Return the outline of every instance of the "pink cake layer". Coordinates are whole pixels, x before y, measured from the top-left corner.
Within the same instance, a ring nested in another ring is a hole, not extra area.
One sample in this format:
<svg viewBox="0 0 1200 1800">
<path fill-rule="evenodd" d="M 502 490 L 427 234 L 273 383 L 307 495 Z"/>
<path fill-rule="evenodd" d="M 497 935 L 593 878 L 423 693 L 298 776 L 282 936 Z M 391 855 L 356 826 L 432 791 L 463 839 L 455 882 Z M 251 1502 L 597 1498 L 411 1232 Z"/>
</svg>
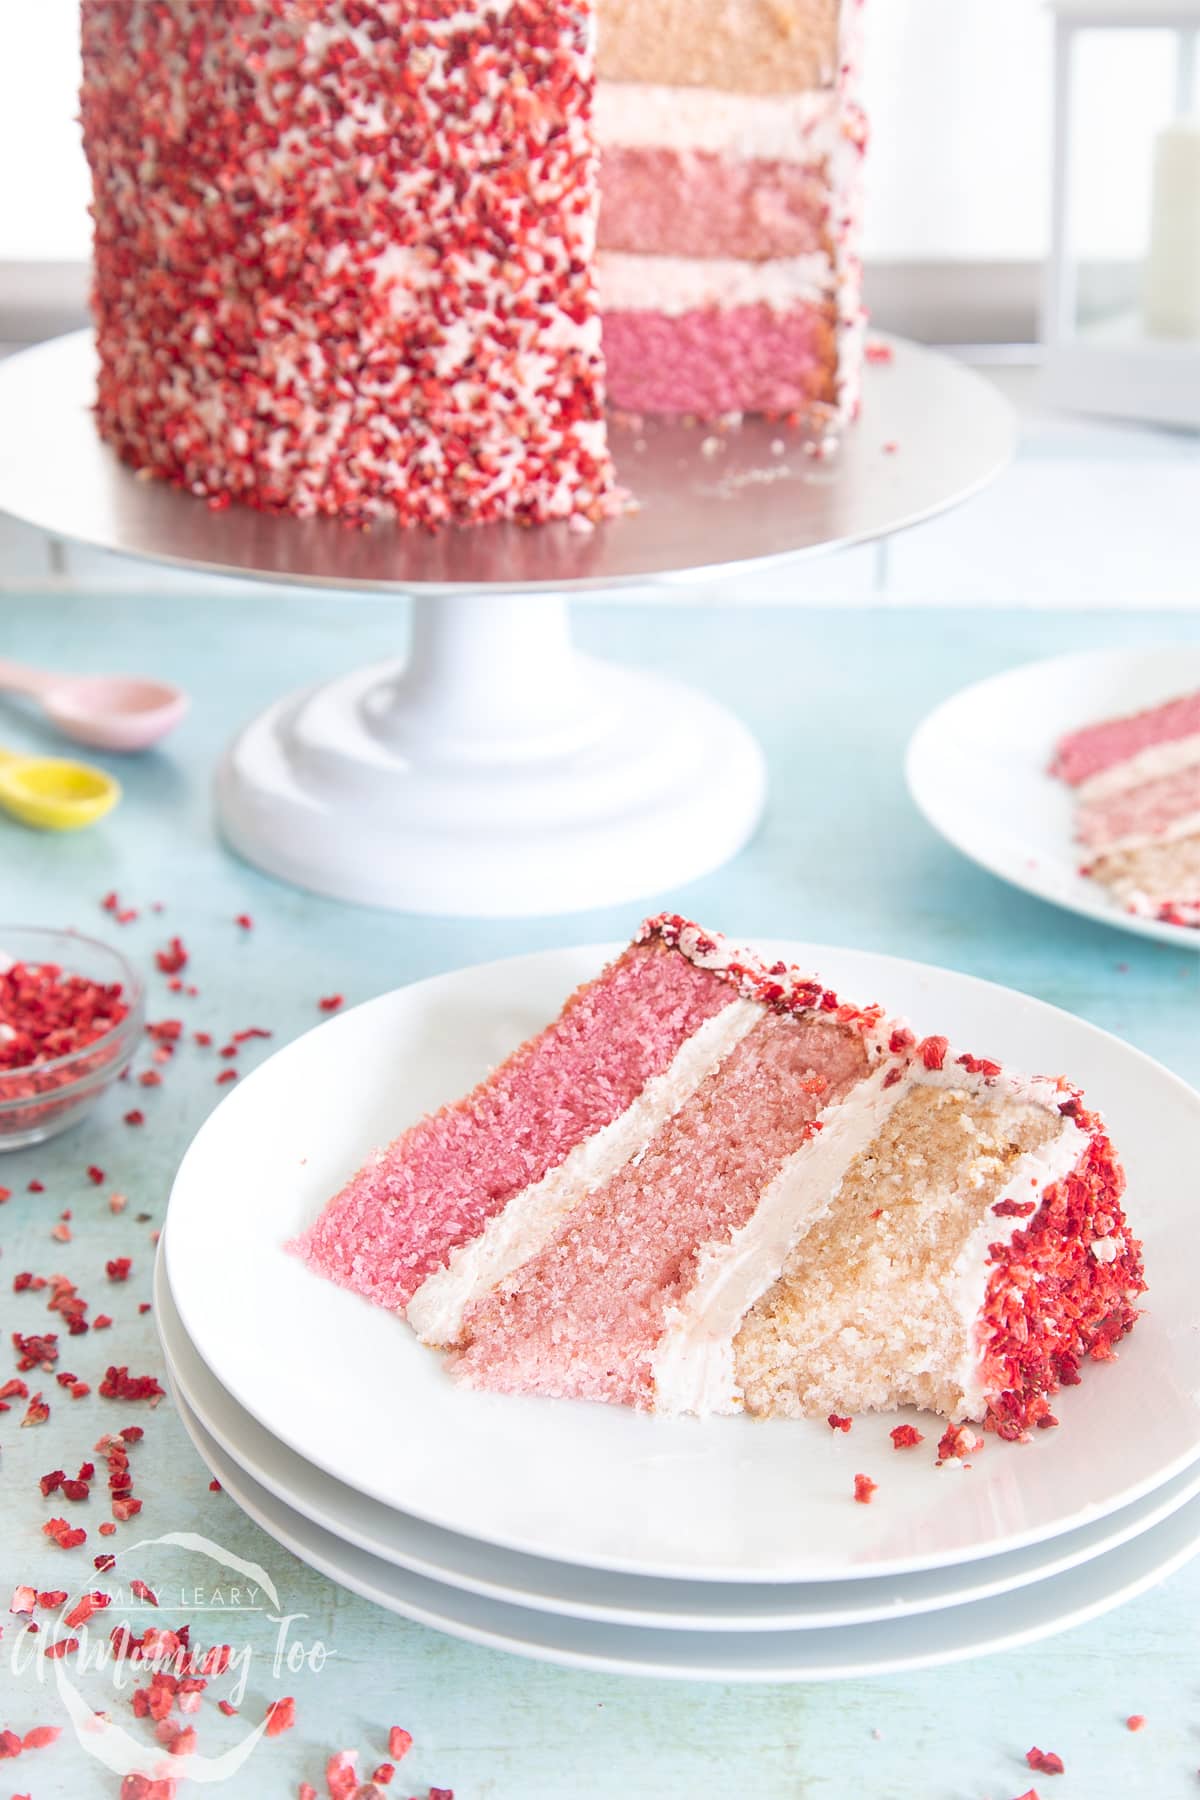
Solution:
<svg viewBox="0 0 1200 1800">
<path fill-rule="evenodd" d="M 1077 817 L 1077 838 L 1086 846 L 1097 848 L 1134 836 L 1161 837 L 1178 821 L 1200 813 L 1200 763 L 1140 784 L 1108 798 L 1080 806 Z"/>
<path fill-rule="evenodd" d="M 653 147 L 609 147 L 602 152 L 599 244 L 602 249 L 690 257 L 728 257 L 755 261 L 827 251 L 830 191 L 826 169 L 779 160 L 745 159 L 720 153 Z"/>
<path fill-rule="evenodd" d="M 1155 745 L 1200 733 L 1200 690 L 1134 715 L 1090 726 L 1063 738 L 1057 748 L 1050 771 L 1072 785 L 1076 785 Z"/>
<path fill-rule="evenodd" d="M 835 404 L 836 339 L 833 303 L 804 301 L 779 311 L 765 304 L 693 310 L 674 316 L 651 310 L 606 311 L 602 320 L 610 404 L 622 410 L 712 418 L 730 412 L 781 414 Z"/>
<path fill-rule="evenodd" d="M 667 1312 L 691 1286 L 700 1245 L 724 1242 L 753 1215 L 763 1189 L 784 1160 L 811 1136 L 811 1122 L 821 1108 L 839 1099 L 866 1072 L 867 1057 L 860 1033 L 833 1021 L 768 1014 L 744 1037 L 723 1064 L 658 1134 L 636 1165 L 626 1167 L 578 1206 L 553 1240 L 466 1316 L 467 1347 L 455 1359 L 456 1374 L 471 1386 L 648 1406 L 652 1401 L 651 1354 L 663 1330 Z"/>
<path fill-rule="evenodd" d="M 430 1273 L 443 1266 L 453 1249 L 475 1237 L 516 1192 L 540 1179 L 582 1141 L 623 1113 L 650 1079 L 664 1071 L 688 1037 L 736 997 L 729 984 L 654 941 L 630 947 L 602 976 L 577 991 L 555 1023 L 520 1048 L 466 1098 L 421 1120 L 357 1174 L 292 1248 L 327 1277 L 386 1307 L 403 1307 Z"/>
</svg>

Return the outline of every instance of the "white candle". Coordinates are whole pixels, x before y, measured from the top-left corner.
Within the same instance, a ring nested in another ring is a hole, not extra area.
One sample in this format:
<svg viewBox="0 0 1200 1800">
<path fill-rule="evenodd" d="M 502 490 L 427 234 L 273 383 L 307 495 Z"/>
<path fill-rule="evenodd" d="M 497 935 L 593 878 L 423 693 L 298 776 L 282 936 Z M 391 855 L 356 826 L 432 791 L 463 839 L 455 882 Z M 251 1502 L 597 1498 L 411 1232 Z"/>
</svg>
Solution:
<svg viewBox="0 0 1200 1800">
<path fill-rule="evenodd" d="M 1179 119 L 1165 128 L 1155 141 L 1150 242 L 1145 272 L 1143 311 L 1146 330 L 1152 336 L 1191 339 L 1200 338 L 1200 119 Z"/>
</svg>

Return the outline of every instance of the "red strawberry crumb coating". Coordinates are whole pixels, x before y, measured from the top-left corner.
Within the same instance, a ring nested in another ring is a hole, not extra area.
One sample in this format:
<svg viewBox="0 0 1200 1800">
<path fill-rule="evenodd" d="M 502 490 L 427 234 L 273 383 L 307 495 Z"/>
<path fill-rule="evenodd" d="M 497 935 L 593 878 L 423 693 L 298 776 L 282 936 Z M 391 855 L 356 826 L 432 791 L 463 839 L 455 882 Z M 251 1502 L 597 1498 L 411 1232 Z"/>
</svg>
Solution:
<svg viewBox="0 0 1200 1800">
<path fill-rule="evenodd" d="M 892 1429 L 889 1433 L 894 1449 L 899 1450 L 914 1448 L 924 1441 L 923 1435 L 917 1428 L 910 1424 L 903 1424 Z"/>
<path fill-rule="evenodd" d="M 125 461 L 223 505 L 234 499 L 267 510 L 416 524 L 604 516 L 614 499 L 604 434 L 600 331 L 591 268 L 597 205 L 596 161 L 589 134 L 592 64 L 587 0 L 524 0 L 466 11 L 454 0 L 144 0 L 136 7 L 84 0 L 82 122 L 93 175 L 99 431 Z"/>
<path fill-rule="evenodd" d="M 1128 1232 L 1120 1202 L 1126 1179 L 1108 1138 L 1074 1098 L 1067 1098 L 1062 1108 L 1089 1138 L 1077 1168 L 1047 1189 L 1030 1223 L 990 1250 L 992 1269 L 981 1317 L 983 1381 L 990 1398 L 985 1426 L 1005 1438 L 1018 1438 L 1050 1413 L 1049 1398 L 1062 1387 L 1077 1384 L 1084 1359 L 1111 1360 L 1118 1340 L 1132 1329 L 1138 1315 L 1136 1301 L 1146 1288 L 1139 1242 Z"/>
</svg>

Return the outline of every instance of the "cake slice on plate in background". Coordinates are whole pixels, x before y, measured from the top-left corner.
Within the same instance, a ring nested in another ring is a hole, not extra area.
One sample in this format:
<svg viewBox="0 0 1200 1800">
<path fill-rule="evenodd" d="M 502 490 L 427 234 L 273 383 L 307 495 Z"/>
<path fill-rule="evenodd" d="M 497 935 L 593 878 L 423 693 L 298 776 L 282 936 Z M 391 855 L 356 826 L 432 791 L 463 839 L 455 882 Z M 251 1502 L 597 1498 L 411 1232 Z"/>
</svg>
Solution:
<svg viewBox="0 0 1200 1800">
<path fill-rule="evenodd" d="M 1023 1076 L 889 1019 L 879 1007 L 849 1005 L 804 972 L 762 962 L 675 916 L 663 915 L 470 1095 L 415 1124 L 356 1174 L 295 1247 L 321 1274 L 401 1312 L 426 1343 L 451 1348 L 455 1376 L 478 1388 L 615 1402 L 668 1413 L 841 1414 L 915 1404 L 954 1422 L 975 1420 L 1011 1439 L 1053 1419 L 1051 1397 L 1132 1328 L 1143 1283 L 1140 1247 L 1122 1213 L 1123 1173 L 1101 1122 L 1066 1079 Z"/>
<path fill-rule="evenodd" d="M 1104 883 L 1131 913 L 1186 927 L 1200 928 L 1200 691 L 1134 714 L 1100 722 L 1072 733 L 1060 742 L 1050 770 L 1077 790 L 1076 837 L 1089 856 L 1082 872 Z"/>
</svg>

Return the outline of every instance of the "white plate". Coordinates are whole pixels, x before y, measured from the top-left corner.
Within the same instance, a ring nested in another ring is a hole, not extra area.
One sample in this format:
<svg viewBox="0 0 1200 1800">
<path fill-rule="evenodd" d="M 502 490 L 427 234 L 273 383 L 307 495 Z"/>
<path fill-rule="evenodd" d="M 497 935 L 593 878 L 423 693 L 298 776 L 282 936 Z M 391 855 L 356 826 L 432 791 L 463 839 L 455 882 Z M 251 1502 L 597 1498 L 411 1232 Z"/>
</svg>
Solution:
<svg viewBox="0 0 1200 1800">
<path fill-rule="evenodd" d="M 1045 900 L 1134 933 L 1200 952 L 1200 931 L 1126 913 L 1101 884 L 1078 873 L 1083 851 L 1073 842 L 1073 790 L 1047 772 L 1057 742 L 1065 734 L 1086 725 L 1154 705 L 1200 687 L 1200 647 L 1179 645 L 1154 651 L 1095 651 L 1028 664 L 968 687 L 941 704 L 918 726 L 907 751 L 906 772 L 912 798 L 933 827 L 958 850 L 999 877 Z"/>
<path fill-rule="evenodd" d="M 1168 1578 L 1200 1549 L 1200 1500 L 1193 1500 L 1166 1521 L 1095 1561 L 1016 1593 L 918 1617 L 817 1631 L 723 1634 L 636 1629 L 532 1611 L 447 1587 L 369 1555 L 310 1522 L 265 1491 L 213 1442 L 176 1391 L 174 1398 L 192 1441 L 229 1496 L 274 1539 L 309 1566 L 381 1607 L 450 1635 L 531 1658 L 598 1672 L 720 1682 L 818 1681 L 860 1677 L 953 1662 L 987 1652 L 1016 1648 L 1095 1618 Z"/>
<path fill-rule="evenodd" d="M 906 1573 L 1016 1548 L 1073 1528 L 1136 1500 L 1200 1457 L 1200 1351 L 1190 1253 L 1195 1201 L 1188 1175 L 1200 1135 L 1200 1097 L 1145 1056 L 1088 1024 L 1018 993 L 935 968 L 857 952 L 774 942 L 765 951 L 814 968 L 849 996 L 883 1002 L 965 1048 L 1029 1070 L 1068 1071 L 1106 1111 L 1129 1173 L 1132 1219 L 1146 1240 L 1152 1307 L 1115 1363 L 1095 1367 L 1056 1405 L 1064 1426 L 1017 1447 L 990 1440 L 970 1470 L 934 1470 L 935 1420 L 919 1453 L 896 1455 L 888 1441 L 889 1417 L 864 1415 L 846 1435 L 817 1422 L 663 1419 L 621 1408 L 462 1391 L 398 1319 L 323 1280 L 283 1249 L 376 1143 L 464 1089 L 554 1012 L 573 985 L 600 969 L 609 947 L 556 951 L 453 973 L 383 996 L 312 1031 L 262 1064 L 211 1114 L 186 1155 L 172 1192 L 165 1250 L 170 1284 L 186 1333 L 217 1379 L 273 1436 L 359 1492 L 448 1529 L 534 1555 L 651 1576 L 712 1580 L 827 1580 Z M 880 1483 L 870 1507 L 851 1499 L 856 1472 Z"/>
<path fill-rule="evenodd" d="M 1200 1494 L 1200 1465 L 1195 1465 L 1132 1506 L 1050 1541 L 964 1565 L 901 1576 L 802 1585 L 687 1583 L 592 1570 L 522 1555 L 449 1532 L 381 1505 L 308 1464 L 267 1433 L 225 1393 L 189 1343 L 174 1309 L 161 1251 L 155 1265 L 154 1310 L 162 1350 L 175 1390 L 204 1431 L 258 1486 L 333 1535 L 388 1562 L 445 1583 L 513 1605 L 605 1623 L 670 1630 L 757 1631 L 827 1628 L 916 1615 L 1005 1593 L 1076 1566 L 1133 1539 Z"/>
</svg>

